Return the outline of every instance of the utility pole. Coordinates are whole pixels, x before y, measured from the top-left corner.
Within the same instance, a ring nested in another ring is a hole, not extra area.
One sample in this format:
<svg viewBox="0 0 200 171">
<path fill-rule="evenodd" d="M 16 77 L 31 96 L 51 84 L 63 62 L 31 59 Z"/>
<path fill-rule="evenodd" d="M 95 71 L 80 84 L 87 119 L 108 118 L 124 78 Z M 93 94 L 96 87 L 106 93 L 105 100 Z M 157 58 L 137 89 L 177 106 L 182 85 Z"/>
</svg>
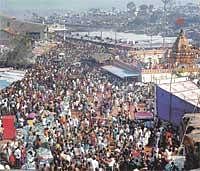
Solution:
<svg viewBox="0 0 200 171">
<path fill-rule="evenodd" d="M 100 36 L 102 41 L 103 33 L 101 30 L 101 35 Z"/>
<path fill-rule="evenodd" d="M 166 31 L 167 21 L 167 7 L 170 3 L 171 4 L 172 1 L 170 0 L 160 0 L 162 1 L 164 6 L 163 7 L 164 12 L 163 17 L 162 25 L 163 29 L 162 28 L 163 32 L 163 50 L 165 47 L 165 41 L 166 33 L 167 29 Z"/>
<path fill-rule="evenodd" d="M 171 73 L 170 84 L 170 88 L 169 86 L 170 90 L 169 89 L 170 93 L 169 106 L 170 107 L 169 110 L 169 122 L 172 122 L 172 109 L 173 111 L 172 106 L 172 88 L 173 74 L 174 76 L 176 72 L 176 68 L 175 70 L 174 66 L 171 66 Z M 172 59 L 172 62 L 174 65 L 175 61 L 174 56 Z"/>
<path fill-rule="evenodd" d="M 117 42 L 117 34 L 115 30 L 115 45 Z"/>
<path fill-rule="evenodd" d="M 65 43 L 66 40 L 66 27 L 64 23 L 64 28 L 63 39 Z"/>
<path fill-rule="evenodd" d="M 172 119 L 172 84 L 173 76 L 174 72 L 172 68 L 171 74 L 170 83 L 170 93 L 169 106 L 170 107 L 169 110 L 169 120 L 171 123 Z"/>
<path fill-rule="evenodd" d="M 152 47 L 153 43 L 153 35 L 148 27 L 148 26 L 145 27 L 147 28 L 146 32 L 149 36 L 150 33 L 150 47 L 152 50 L 153 45 Z"/>
</svg>

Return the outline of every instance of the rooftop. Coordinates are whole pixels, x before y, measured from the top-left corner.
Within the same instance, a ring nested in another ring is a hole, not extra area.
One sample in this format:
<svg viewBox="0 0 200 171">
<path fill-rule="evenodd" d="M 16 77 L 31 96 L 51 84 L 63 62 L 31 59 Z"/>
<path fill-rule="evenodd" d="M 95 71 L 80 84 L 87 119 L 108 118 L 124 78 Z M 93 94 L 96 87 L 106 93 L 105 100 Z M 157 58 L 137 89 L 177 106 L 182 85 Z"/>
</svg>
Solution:
<svg viewBox="0 0 200 171">
<path fill-rule="evenodd" d="M 94 54 L 93 54 L 92 58 L 96 60 L 96 61 L 101 63 L 102 62 L 106 62 L 104 61 L 109 60 L 113 58 L 112 54 L 108 53 L 96 53 Z"/>
<path fill-rule="evenodd" d="M 134 77 L 140 76 L 138 75 L 140 74 L 133 72 L 135 71 L 133 71 L 126 69 L 111 65 L 106 65 L 108 66 L 103 66 L 102 68 L 107 71 L 113 74 L 114 75 L 115 75 L 121 78 Z"/>
<path fill-rule="evenodd" d="M 194 132 L 193 132 L 189 134 L 186 134 L 186 136 L 190 138 L 195 142 L 200 142 L 200 132 L 198 131 Z"/>
<path fill-rule="evenodd" d="M 15 36 L 16 35 L 17 35 L 16 31 L 15 31 L 9 27 L 6 28 L 1 30 L 3 31 L 10 34 Z"/>
<path fill-rule="evenodd" d="M 200 90 L 197 86 L 197 85 L 192 82 L 192 81 L 186 80 L 188 81 L 182 81 L 172 82 L 171 85 L 171 93 L 176 96 L 183 100 L 184 100 L 195 106 L 196 106 L 200 107 L 199 99 L 200 97 Z M 170 92 L 170 83 L 166 83 L 162 84 L 159 84 L 159 87 L 169 92 Z"/>
<path fill-rule="evenodd" d="M 34 23 L 25 21 L 17 20 L 16 18 L 7 16 L 2 14 L 0 14 L 0 21 L 1 19 L 0 25 L 0 29 L 5 30 L 12 30 L 12 32 L 20 33 L 25 32 L 31 32 L 44 31 L 44 30 L 46 26 L 42 24 Z"/>
</svg>

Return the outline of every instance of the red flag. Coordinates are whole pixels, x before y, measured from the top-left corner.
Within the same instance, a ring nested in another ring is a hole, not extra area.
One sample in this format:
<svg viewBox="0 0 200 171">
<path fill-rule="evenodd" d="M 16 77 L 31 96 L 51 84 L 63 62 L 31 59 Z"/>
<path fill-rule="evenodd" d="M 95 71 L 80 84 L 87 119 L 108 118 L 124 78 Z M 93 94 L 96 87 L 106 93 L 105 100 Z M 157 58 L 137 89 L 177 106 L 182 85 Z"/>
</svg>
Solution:
<svg viewBox="0 0 200 171">
<path fill-rule="evenodd" d="M 176 20 L 176 24 L 179 26 L 181 26 L 185 23 L 185 19 L 183 18 L 179 18 Z"/>
</svg>

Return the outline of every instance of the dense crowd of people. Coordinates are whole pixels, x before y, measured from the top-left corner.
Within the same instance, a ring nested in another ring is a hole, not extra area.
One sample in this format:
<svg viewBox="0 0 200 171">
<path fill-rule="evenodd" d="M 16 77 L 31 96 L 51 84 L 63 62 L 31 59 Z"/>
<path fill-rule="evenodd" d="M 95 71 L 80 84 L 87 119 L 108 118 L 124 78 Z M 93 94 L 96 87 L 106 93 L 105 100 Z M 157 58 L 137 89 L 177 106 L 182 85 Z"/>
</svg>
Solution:
<svg viewBox="0 0 200 171">
<path fill-rule="evenodd" d="M 175 171 L 179 169 L 172 160 L 172 156 L 176 154 L 180 143 L 178 130 L 171 125 L 163 123 L 156 117 L 147 121 L 137 120 L 134 115 L 139 111 L 155 113 L 154 105 L 154 88 L 152 83 L 144 84 L 138 84 L 120 79 L 108 74 L 92 62 L 88 61 L 81 61 L 81 58 L 88 57 L 93 54 L 90 51 L 99 52 L 105 51 L 105 48 L 94 46 L 91 51 L 91 45 L 87 45 L 84 49 L 82 43 L 79 47 L 77 44 L 67 43 L 63 49 L 66 55 L 74 59 L 74 63 L 70 62 L 65 58 L 58 60 L 57 55 L 60 51 L 59 49 L 46 56 L 39 58 L 34 66 L 27 70 L 25 77 L 20 81 L 15 82 L 8 87 L 0 91 L 0 107 L 1 115 L 11 114 L 16 116 L 16 126 L 18 133 L 17 139 L 13 142 L 9 142 L 1 148 L 1 158 L 12 168 L 26 169 L 32 167 L 38 170 L 48 170 L 101 171 L 108 170 L 112 171 L 117 170 L 165 170 L 167 166 L 170 171 Z M 139 104 L 143 104 L 144 108 L 140 108 Z"/>
</svg>

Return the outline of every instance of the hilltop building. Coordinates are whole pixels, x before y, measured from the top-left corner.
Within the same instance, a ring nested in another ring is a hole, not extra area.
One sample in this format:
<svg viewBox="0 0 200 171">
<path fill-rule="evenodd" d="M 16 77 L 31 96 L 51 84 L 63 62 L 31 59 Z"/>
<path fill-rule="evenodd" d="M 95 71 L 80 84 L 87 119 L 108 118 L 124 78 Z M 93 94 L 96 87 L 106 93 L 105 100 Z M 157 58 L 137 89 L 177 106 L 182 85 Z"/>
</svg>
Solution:
<svg viewBox="0 0 200 171">
<path fill-rule="evenodd" d="M 17 20 L 15 17 L 11 17 L 0 14 L 0 44 L 7 45 L 9 45 L 13 39 L 14 38 L 18 35 L 27 36 L 31 39 L 34 40 L 38 40 L 43 39 L 45 38 L 46 26 L 46 25 L 34 23 L 23 21 Z"/>
</svg>

